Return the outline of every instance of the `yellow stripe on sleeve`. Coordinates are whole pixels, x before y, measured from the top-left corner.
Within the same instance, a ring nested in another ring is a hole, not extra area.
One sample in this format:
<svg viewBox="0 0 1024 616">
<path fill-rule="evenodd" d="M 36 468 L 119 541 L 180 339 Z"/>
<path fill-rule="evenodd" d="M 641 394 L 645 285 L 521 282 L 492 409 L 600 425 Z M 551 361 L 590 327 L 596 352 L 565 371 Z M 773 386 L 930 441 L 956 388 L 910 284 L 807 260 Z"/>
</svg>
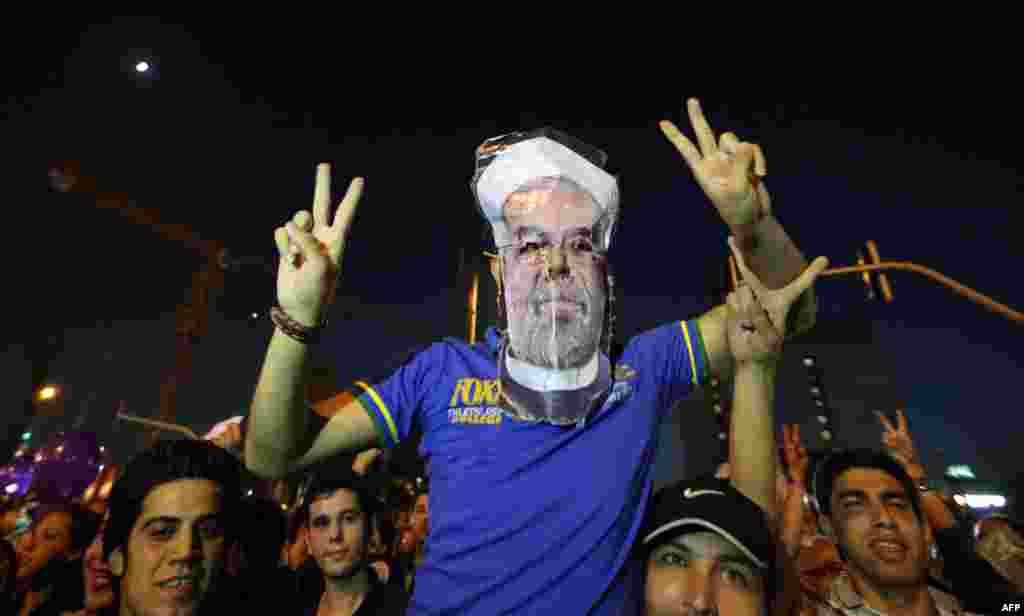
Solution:
<svg viewBox="0 0 1024 616">
<path fill-rule="evenodd" d="M 685 320 L 680 322 L 680 323 L 687 349 L 687 352 L 691 368 L 691 375 L 694 387 L 699 386 L 695 352 L 694 353 L 693 343 L 687 328 Z"/>
<path fill-rule="evenodd" d="M 368 384 L 362 381 L 354 382 L 365 391 L 369 395 L 376 405 L 388 426 L 393 440 L 395 444 L 399 444 L 399 439 L 396 426 L 388 409 L 376 391 Z"/>
</svg>

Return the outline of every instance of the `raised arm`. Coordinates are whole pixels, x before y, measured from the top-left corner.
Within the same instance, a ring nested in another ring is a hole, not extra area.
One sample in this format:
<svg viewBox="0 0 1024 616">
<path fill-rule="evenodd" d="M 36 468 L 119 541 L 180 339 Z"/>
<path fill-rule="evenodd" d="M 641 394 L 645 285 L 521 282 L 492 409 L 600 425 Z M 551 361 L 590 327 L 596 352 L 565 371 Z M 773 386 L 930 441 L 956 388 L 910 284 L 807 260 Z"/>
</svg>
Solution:
<svg viewBox="0 0 1024 616">
<path fill-rule="evenodd" d="M 738 248 L 752 271 L 768 289 L 779 289 L 794 280 L 807 266 L 807 261 L 772 213 L 770 196 L 762 179 L 767 175 L 766 160 L 758 144 L 742 142 L 731 132 L 724 133 L 717 141 L 696 99 L 690 99 L 687 106 L 689 116 L 699 147 L 695 146 L 675 125 L 667 121 L 660 122 L 661 130 L 683 157 L 698 183 L 728 226 Z M 720 305 L 702 316 L 698 321 L 712 373 L 721 379 L 728 379 L 733 369 L 733 361 L 726 342 L 725 307 Z M 814 323 L 816 311 L 813 289 L 808 288 L 794 304 L 787 329 L 790 336 L 809 329 Z"/>
<path fill-rule="evenodd" d="M 898 460 L 916 484 L 926 483 L 928 479 L 909 432 L 908 425 L 902 410 L 897 410 L 897 422 L 895 426 L 881 411 L 874 411 L 883 426 L 882 443 L 892 456 Z M 934 530 L 951 529 L 956 523 L 956 519 L 936 490 L 926 490 L 921 493 L 921 505 L 929 523 Z"/>
<path fill-rule="evenodd" d="M 330 167 L 322 163 L 318 166 L 312 214 L 305 210 L 299 212 L 274 235 L 280 258 L 277 282 L 278 316 L 252 401 L 245 447 L 245 464 L 252 473 L 267 478 L 280 478 L 297 469 L 340 452 L 366 448 L 375 441 L 376 435 L 373 422 L 358 402 L 350 398 L 337 398 L 333 403 L 340 406 L 322 414 L 332 417 L 319 431 L 305 399 L 305 385 L 309 375 L 310 347 L 305 335 L 316 331 L 327 313 L 335 295 L 344 245 L 363 186 L 362 178 L 354 179 L 333 217 L 330 216 Z"/>
<path fill-rule="evenodd" d="M 799 424 L 785 424 L 783 428 L 784 455 L 789 474 L 787 478 L 787 490 L 782 501 L 782 509 L 780 521 L 780 538 L 790 558 L 797 558 L 801 547 L 804 531 L 804 498 L 806 494 L 807 470 L 810 463 L 806 448 L 802 445 Z"/>
<path fill-rule="evenodd" d="M 729 241 L 744 277 L 744 284 L 729 295 L 726 307 L 726 337 L 727 347 L 735 363 L 734 396 L 730 421 L 730 462 L 732 481 L 735 487 L 760 506 L 773 521 L 777 521 L 780 514 L 776 493 L 777 456 L 774 428 L 774 397 L 776 370 L 786 329 L 787 315 L 796 299 L 811 287 L 816 277 L 827 265 L 827 259 L 819 258 L 794 281 L 781 289 L 769 290 L 747 266 L 734 243 Z"/>
</svg>

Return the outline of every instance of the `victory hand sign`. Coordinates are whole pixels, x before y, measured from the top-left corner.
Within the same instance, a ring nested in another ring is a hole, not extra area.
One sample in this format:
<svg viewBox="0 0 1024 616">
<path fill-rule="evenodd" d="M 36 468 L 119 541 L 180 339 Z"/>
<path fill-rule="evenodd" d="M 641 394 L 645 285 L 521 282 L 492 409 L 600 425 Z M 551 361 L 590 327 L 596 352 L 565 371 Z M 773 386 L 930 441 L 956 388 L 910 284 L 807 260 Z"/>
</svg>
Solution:
<svg viewBox="0 0 1024 616">
<path fill-rule="evenodd" d="M 742 142 L 731 132 L 723 133 L 718 141 L 703 114 L 699 102 L 695 99 L 690 99 L 687 105 L 689 117 L 698 143 L 699 149 L 670 121 L 661 121 L 660 126 L 663 133 L 682 155 L 698 183 L 728 226 L 735 231 L 749 227 L 771 212 L 770 197 L 762 180 L 767 174 L 766 161 L 762 150 L 757 144 Z"/>
<path fill-rule="evenodd" d="M 787 314 L 798 297 L 811 286 L 816 278 L 828 265 L 827 257 L 818 257 L 794 281 L 779 289 L 769 289 L 750 271 L 734 241 L 730 236 L 729 244 L 743 278 L 743 284 L 728 296 L 727 303 L 729 307 L 727 331 L 729 347 L 737 364 L 748 361 L 759 362 L 774 361 L 781 351 L 782 342 L 785 336 Z"/>
<path fill-rule="evenodd" d="M 800 426 L 796 424 L 783 424 L 783 451 L 786 464 L 789 470 L 790 479 L 801 487 L 806 485 L 809 457 L 806 448 L 802 445 L 800 433 Z"/>
<path fill-rule="evenodd" d="M 362 194 L 364 183 L 362 178 L 353 179 L 344 197 L 333 216 L 330 215 L 330 165 L 320 163 L 317 172 L 312 214 L 306 210 L 300 211 L 282 227 L 275 230 L 274 238 L 281 258 L 278 271 L 277 286 L 278 304 L 291 318 L 308 327 L 317 325 L 333 300 L 337 285 L 344 246 L 354 213 Z"/>
<path fill-rule="evenodd" d="M 910 435 L 906 418 L 901 410 L 897 410 L 897 422 L 896 427 L 881 411 L 874 411 L 883 426 L 884 431 L 882 437 L 883 444 L 895 458 L 905 465 L 919 465 L 920 461 Z"/>
</svg>

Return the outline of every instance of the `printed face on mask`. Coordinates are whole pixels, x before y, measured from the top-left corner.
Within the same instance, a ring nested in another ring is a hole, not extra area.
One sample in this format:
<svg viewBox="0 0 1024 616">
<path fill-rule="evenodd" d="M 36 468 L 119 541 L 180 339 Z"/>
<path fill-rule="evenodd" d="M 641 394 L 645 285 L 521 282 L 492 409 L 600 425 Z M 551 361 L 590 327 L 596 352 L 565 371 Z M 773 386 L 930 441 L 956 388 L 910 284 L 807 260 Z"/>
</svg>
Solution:
<svg viewBox="0 0 1024 616">
<path fill-rule="evenodd" d="M 224 569 L 226 549 L 223 503 L 220 488 L 215 482 L 203 479 L 182 479 L 158 485 L 149 492 L 143 501 L 142 510 L 129 535 L 126 548 L 117 548 L 111 553 L 110 564 L 115 574 L 122 576 L 120 590 L 123 612 L 136 616 L 190 616 L 197 613 L 202 603 L 211 593 Z"/>
<path fill-rule="evenodd" d="M 680 536 L 655 548 L 648 559 L 645 589 L 646 614 L 650 616 L 681 616 L 703 612 L 741 616 L 755 616 L 763 613 L 765 588 L 761 570 L 730 542 L 714 532 L 696 532 Z"/>
<path fill-rule="evenodd" d="M 599 344 L 604 319 L 605 295 L 605 259 L 596 249 L 600 224 L 599 209 L 590 194 L 566 179 L 546 179 L 529 184 L 527 188 L 511 195 L 505 202 L 505 220 L 515 241 L 501 250 L 504 269 L 505 293 L 511 349 L 517 359 L 548 369 L 563 369 L 580 367 L 593 358 Z"/>
<path fill-rule="evenodd" d="M 915 583 L 924 583 L 928 562 L 926 546 L 928 541 L 927 530 L 915 513 L 910 496 L 898 480 L 882 470 L 867 468 L 853 468 L 842 473 L 836 480 L 832 495 L 832 521 L 835 526 L 837 540 L 847 556 L 847 563 L 851 572 L 859 575 L 878 588 L 894 585 L 904 586 Z"/>
</svg>

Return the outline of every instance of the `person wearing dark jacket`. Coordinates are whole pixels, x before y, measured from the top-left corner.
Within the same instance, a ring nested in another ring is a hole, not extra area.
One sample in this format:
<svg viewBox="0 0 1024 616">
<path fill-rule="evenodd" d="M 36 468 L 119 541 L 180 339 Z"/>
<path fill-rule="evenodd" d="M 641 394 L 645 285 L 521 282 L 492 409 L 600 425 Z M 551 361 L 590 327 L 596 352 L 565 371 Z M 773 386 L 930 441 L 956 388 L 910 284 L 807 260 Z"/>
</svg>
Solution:
<svg viewBox="0 0 1024 616">
<path fill-rule="evenodd" d="M 374 568 L 370 566 L 369 548 L 371 531 L 371 521 L 376 509 L 376 501 L 362 477 L 353 473 L 329 477 L 316 475 L 308 488 L 303 506 L 307 525 L 310 556 L 320 570 L 320 594 L 306 598 L 311 600 L 302 607 L 307 616 L 342 616 L 370 614 L 379 616 L 404 615 L 408 602 L 408 596 L 394 585 L 382 583 Z"/>
</svg>

